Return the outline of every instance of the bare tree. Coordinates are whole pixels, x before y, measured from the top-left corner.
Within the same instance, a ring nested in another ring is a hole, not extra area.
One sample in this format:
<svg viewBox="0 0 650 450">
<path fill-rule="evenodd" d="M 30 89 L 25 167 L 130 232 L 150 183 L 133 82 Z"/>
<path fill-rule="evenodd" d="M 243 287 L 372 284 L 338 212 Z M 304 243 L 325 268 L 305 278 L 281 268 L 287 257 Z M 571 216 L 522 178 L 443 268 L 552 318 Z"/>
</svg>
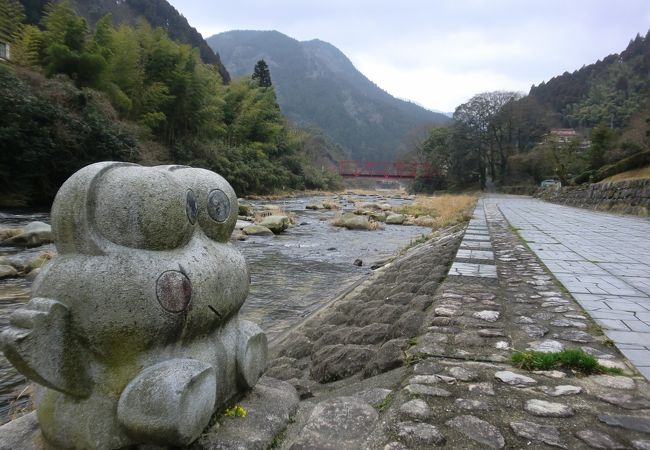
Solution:
<svg viewBox="0 0 650 450">
<path fill-rule="evenodd" d="M 513 124 L 513 115 L 502 116 L 498 115 L 506 105 L 521 98 L 521 94 L 516 92 L 500 91 L 477 94 L 465 103 L 456 108 L 453 116 L 456 122 L 461 125 L 465 134 L 464 139 L 465 145 L 469 146 L 468 150 L 474 153 L 476 158 L 478 175 L 481 189 L 485 188 L 488 173 L 494 180 L 498 174 L 504 173 L 509 151 L 508 145 L 512 142 Z"/>
</svg>

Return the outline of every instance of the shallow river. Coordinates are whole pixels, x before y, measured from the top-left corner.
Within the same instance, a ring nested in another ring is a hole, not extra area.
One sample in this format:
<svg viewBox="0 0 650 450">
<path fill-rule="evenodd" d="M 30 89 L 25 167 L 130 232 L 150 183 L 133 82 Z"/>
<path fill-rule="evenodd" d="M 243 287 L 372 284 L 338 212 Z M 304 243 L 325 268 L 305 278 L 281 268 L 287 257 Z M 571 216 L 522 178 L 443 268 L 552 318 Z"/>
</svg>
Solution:
<svg viewBox="0 0 650 450">
<path fill-rule="evenodd" d="M 385 225 L 383 229 L 372 231 L 352 231 L 332 226 L 330 222 L 336 212 L 325 210 L 314 211 L 305 209 L 306 204 L 325 199 L 320 197 L 304 197 L 272 203 L 278 204 L 295 215 L 296 225 L 280 235 L 272 237 L 250 237 L 245 241 L 235 241 L 234 245 L 245 255 L 251 270 L 251 288 L 249 296 L 241 311 L 243 316 L 258 323 L 272 339 L 327 303 L 369 273 L 371 264 L 385 259 L 429 231 L 426 227 Z M 0 330 L 7 326 L 9 313 L 28 300 L 31 282 L 24 278 L 0 279 Z M 0 424 L 6 408 L 6 399 L 20 387 L 24 381 L 22 376 L 13 369 L 0 352 Z M 35 220 L 49 222 L 49 215 L 41 213 L 20 213 L 0 212 L 0 227 L 19 226 Z M 0 256 L 26 261 L 44 251 L 54 249 L 52 245 L 26 250 L 0 246 Z M 394 205 L 403 204 L 404 200 L 390 199 L 384 200 Z M 363 264 L 360 268 L 352 263 L 357 259 L 363 260 Z M 377 197 L 367 196 L 362 201 L 377 201 Z M 342 201 L 343 209 L 352 209 L 352 205 Z"/>
</svg>

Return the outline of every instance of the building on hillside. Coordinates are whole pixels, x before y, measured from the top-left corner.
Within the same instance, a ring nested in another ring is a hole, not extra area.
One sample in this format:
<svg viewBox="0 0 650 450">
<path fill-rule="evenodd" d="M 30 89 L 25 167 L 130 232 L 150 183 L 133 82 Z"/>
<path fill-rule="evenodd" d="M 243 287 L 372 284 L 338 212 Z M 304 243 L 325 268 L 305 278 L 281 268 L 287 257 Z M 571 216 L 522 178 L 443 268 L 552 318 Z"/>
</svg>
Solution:
<svg viewBox="0 0 650 450">
<path fill-rule="evenodd" d="M 544 137 L 544 144 L 552 140 L 556 141 L 561 147 L 575 140 L 579 140 L 580 142 L 577 148 L 578 152 L 581 152 L 587 150 L 591 144 L 590 140 L 586 139 L 572 128 L 551 128 L 549 132 Z"/>
<path fill-rule="evenodd" d="M 2 40 L 0 40 L 0 60 L 4 60 L 6 61 L 10 60 L 10 45 L 9 43 Z"/>
<path fill-rule="evenodd" d="M 551 128 L 547 137 L 554 138 L 559 142 L 566 143 L 579 136 L 573 128 Z"/>
</svg>

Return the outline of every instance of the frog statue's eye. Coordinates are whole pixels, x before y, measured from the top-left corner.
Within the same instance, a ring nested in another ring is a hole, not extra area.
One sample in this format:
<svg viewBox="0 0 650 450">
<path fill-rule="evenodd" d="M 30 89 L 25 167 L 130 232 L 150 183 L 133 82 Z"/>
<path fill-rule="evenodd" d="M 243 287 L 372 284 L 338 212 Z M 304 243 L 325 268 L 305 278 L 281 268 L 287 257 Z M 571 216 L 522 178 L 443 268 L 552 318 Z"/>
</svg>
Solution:
<svg viewBox="0 0 650 450">
<path fill-rule="evenodd" d="M 198 208 L 195 193 L 189 188 L 186 195 L 186 213 L 189 221 L 193 226 L 196 222 L 198 213 Z"/>
<path fill-rule="evenodd" d="M 209 216 L 215 221 L 221 223 L 225 222 L 230 217 L 231 202 L 227 195 L 221 189 L 214 189 L 208 194 L 207 207 Z"/>
<path fill-rule="evenodd" d="M 236 223 L 238 207 L 237 198 L 234 191 L 228 182 L 221 176 L 211 171 L 205 169 L 176 166 L 168 170 L 179 183 L 187 187 L 187 196 L 186 200 L 187 216 L 191 224 L 195 220 L 197 225 L 209 239 L 220 242 L 227 242 L 230 237 Z M 191 206 L 192 202 L 196 205 L 196 210 Z"/>
</svg>

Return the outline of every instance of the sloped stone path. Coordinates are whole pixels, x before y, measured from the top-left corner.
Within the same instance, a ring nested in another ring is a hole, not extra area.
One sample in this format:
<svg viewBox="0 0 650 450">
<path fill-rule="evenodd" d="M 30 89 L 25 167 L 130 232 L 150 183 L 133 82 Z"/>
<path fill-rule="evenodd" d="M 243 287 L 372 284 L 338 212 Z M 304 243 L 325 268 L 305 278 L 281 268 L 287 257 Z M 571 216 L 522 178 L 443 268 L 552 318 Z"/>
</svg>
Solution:
<svg viewBox="0 0 650 450">
<path fill-rule="evenodd" d="M 493 267 L 497 278 L 463 273 L 451 273 L 436 290 L 429 305 L 415 309 L 421 327 L 404 345 L 397 345 L 389 332 L 373 341 L 379 348 L 374 357 L 384 348 L 398 349 L 402 356 L 387 365 L 374 365 L 374 370 L 361 369 L 328 382 L 315 382 L 313 365 L 322 346 L 288 362 L 291 348 L 302 345 L 296 333 L 279 348 L 280 355 L 273 364 L 274 375 L 294 376 L 289 381 L 303 391 L 303 401 L 279 448 L 288 449 L 324 448 L 413 449 L 441 447 L 464 449 L 504 448 L 555 448 L 576 449 L 599 448 L 650 448 L 650 388 L 645 379 L 637 374 L 574 300 L 561 289 L 531 251 L 522 243 L 495 206 L 487 202 L 478 211 L 463 240 L 490 244 L 494 259 L 482 261 L 480 253 L 473 258 L 462 250 L 491 251 L 485 244 L 482 249 L 460 245 L 453 264 L 479 264 Z M 336 313 L 346 311 L 345 326 L 354 315 L 351 305 L 368 305 L 387 288 L 382 280 L 395 280 L 387 284 L 396 291 L 402 280 L 393 271 L 405 273 L 440 257 L 434 240 L 404 257 L 364 288 L 328 308 L 321 332 L 313 322 L 308 328 L 310 335 L 326 340 L 330 346 L 339 345 L 327 324 Z M 569 371 L 528 372 L 514 368 L 508 361 L 513 350 L 537 349 L 543 351 L 555 351 L 564 348 L 580 348 L 598 358 L 606 366 L 624 368 L 626 376 L 599 375 L 580 377 Z M 346 424 L 346 414 L 328 420 L 318 412 L 334 398 L 339 411 L 365 411 L 363 404 L 373 405 L 378 414 L 359 413 L 353 424 Z M 335 357 L 338 364 L 356 366 L 360 356 Z M 350 425 L 364 430 L 352 444 L 346 430 Z M 328 441 L 319 440 L 314 429 L 328 430 Z M 280 366 L 298 368 L 294 372 L 279 370 Z M 378 319 L 362 313 L 366 322 Z M 336 427 L 342 427 L 341 439 L 337 438 Z M 404 303 L 407 307 L 402 317 L 414 306 Z M 485 218 L 485 227 L 476 221 Z"/>
</svg>

